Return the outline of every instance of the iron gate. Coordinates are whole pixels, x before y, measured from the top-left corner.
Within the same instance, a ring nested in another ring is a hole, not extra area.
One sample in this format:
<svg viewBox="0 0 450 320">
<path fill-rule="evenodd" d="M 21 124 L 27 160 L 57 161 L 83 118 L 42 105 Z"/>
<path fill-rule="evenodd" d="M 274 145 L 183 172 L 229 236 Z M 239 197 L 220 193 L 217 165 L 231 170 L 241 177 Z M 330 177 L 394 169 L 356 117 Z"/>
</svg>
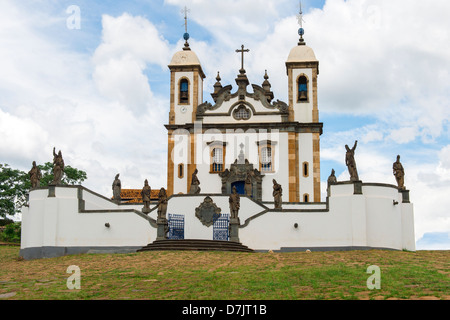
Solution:
<svg viewBox="0 0 450 320">
<path fill-rule="evenodd" d="M 213 240 L 229 241 L 229 227 L 230 215 L 228 214 L 221 214 L 220 218 L 219 218 L 214 221 L 213 228 Z"/>
<path fill-rule="evenodd" d="M 184 215 L 170 214 L 169 215 L 168 223 L 169 225 L 169 232 L 168 239 L 175 240 L 183 240 L 184 238 L 184 226 L 185 222 L 184 219 Z"/>
</svg>

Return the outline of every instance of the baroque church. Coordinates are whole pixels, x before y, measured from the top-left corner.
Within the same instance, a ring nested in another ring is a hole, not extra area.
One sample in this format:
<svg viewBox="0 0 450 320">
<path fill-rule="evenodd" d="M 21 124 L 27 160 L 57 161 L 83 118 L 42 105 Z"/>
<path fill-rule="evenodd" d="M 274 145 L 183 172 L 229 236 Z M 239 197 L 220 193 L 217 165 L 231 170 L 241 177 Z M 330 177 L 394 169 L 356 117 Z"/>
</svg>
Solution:
<svg viewBox="0 0 450 320">
<path fill-rule="evenodd" d="M 328 180 L 326 199 L 321 198 L 320 141 L 323 125 L 319 120 L 318 97 L 319 62 L 312 48 L 308 47 L 303 39 L 304 29 L 299 28 L 300 39 L 286 55 L 286 80 L 288 84 L 288 102 L 277 100 L 266 71 L 261 85 L 249 83 L 245 67 L 245 53 L 249 51 L 243 46 L 235 52 L 241 55 L 241 67 L 235 80 L 236 88 L 229 84 L 223 85 L 218 73 L 211 95 L 213 102 L 205 102 L 203 82 L 206 77 L 199 59 L 189 44 L 189 36 L 186 31 L 184 47 L 173 56 L 168 66 L 170 73 L 170 110 L 166 127 L 168 133 L 167 188 L 149 191 L 148 182 L 142 190 L 113 190 L 123 198 L 105 196 L 81 186 L 70 186 L 57 183 L 44 187 L 35 187 L 30 190 L 28 204 L 22 210 L 22 234 L 20 255 L 25 259 L 45 258 L 78 253 L 120 253 L 153 250 L 227 250 L 251 252 L 266 252 L 270 250 L 281 252 L 306 251 L 387 249 L 415 251 L 414 222 L 414 210 L 409 198 L 409 192 L 404 186 L 360 181 L 353 156 L 356 146 L 346 149 L 350 176 L 348 181 L 337 181 L 333 173 Z M 121 186 L 117 174 L 114 185 Z"/>
<path fill-rule="evenodd" d="M 250 84 L 244 66 L 244 54 L 250 50 L 242 48 L 236 51 L 242 55 L 242 64 L 236 79 L 237 87 L 234 91 L 232 85 L 222 85 L 218 74 L 212 95 L 215 104 L 204 102 L 203 83 L 205 75 L 198 57 L 190 47 L 187 34 L 184 48 L 174 55 L 169 65 L 170 73 L 170 106 L 169 123 L 166 127 L 168 131 L 168 174 L 167 189 L 169 195 L 189 193 L 193 174 L 197 169 L 201 188 L 205 193 L 231 194 L 231 188 L 235 186 L 240 194 L 245 194 L 259 201 L 272 201 L 273 179 L 283 187 L 284 202 L 320 202 L 320 138 L 323 126 L 319 119 L 317 88 L 318 84 L 319 63 L 312 49 L 306 45 L 302 37 L 289 54 L 286 63 L 289 102 L 275 100 L 266 70 L 262 85 Z"/>
</svg>

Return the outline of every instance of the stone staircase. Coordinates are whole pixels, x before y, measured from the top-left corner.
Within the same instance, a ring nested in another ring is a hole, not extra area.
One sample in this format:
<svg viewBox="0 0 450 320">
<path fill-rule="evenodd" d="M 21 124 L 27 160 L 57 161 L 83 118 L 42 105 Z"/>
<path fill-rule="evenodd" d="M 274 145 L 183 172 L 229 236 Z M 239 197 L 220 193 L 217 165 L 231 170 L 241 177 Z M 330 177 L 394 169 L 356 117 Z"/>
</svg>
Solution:
<svg viewBox="0 0 450 320">
<path fill-rule="evenodd" d="M 186 239 L 184 240 L 157 240 L 138 250 L 136 252 L 151 251 L 176 250 L 205 251 L 223 251 L 246 252 L 255 252 L 246 246 L 236 242 L 227 241 L 209 240 L 204 240 Z"/>
</svg>

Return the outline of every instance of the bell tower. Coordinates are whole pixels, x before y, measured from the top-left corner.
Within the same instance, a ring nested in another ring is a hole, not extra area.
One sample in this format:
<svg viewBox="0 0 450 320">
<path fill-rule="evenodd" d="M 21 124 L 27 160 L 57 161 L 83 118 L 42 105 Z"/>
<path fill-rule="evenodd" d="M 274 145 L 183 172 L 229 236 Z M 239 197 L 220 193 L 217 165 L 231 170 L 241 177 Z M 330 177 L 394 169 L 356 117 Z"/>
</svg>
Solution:
<svg viewBox="0 0 450 320">
<path fill-rule="evenodd" d="M 301 132 L 291 133 L 289 138 L 290 144 L 290 163 L 289 167 L 290 171 L 290 201 L 295 202 L 320 202 L 320 136 L 322 132 L 322 125 L 319 121 L 318 100 L 318 85 L 319 63 L 312 48 L 307 46 L 303 37 L 305 33 L 303 26 L 303 13 L 300 4 L 300 11 L 297 17 L 300 27 L 298 31 L 300 38 L 298 44 L 291 50 L 286 62 L 286 66 L 288 78 L 289 116 L 289 121 L 295 123 L 300 123 L 304 129 Z"/>
<path fill-rule="evenodd" d="M 175 140 L 181 137 L 174 137 L 174 131 L 171 127 L 192 124 L 196 121 L 197 106 L 203 102 L 203 82 L 205 75 L 197 55 L 191 49 L 188 41 L 190 37 L 187 31 L 187 8 L 184 9 L 186 31 L 183 36 L 185 43 L 183 49 L 175 53 L 168 67 L 170 70 L 170 105 L 168 135 L 168 173 L 167 190 L 168 196 L 180 192 L 185 193 L 189 190 L 190 178 L 196 169 L 195 148 L 195 135 L 192 131 L 188 137 L 182 137 L 184 146 L 181 157 L 174 159 Z M 174 186 L 176 179 L 178 184 Z M 181 152 L 177 151 L 175 153 L 179 154 Z"/>
</svg>

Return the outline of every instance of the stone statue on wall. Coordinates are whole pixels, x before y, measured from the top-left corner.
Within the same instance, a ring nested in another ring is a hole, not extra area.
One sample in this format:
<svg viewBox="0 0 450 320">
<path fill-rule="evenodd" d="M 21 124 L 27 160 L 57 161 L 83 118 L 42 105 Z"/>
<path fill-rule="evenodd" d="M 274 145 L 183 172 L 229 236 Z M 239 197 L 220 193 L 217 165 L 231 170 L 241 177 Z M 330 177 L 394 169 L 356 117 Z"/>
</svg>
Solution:
<svg viewBox="0 0 450 320">
<path fill-rule="evenodd" d="M 167 194 L 165 188 L 161 188 L 158 197 L 159 198 L 158 205 L 158 209 L 157 214 L 158 212 L 158 219 L 166 219 L 167 208 L 168 200 Z"/>
<path fill-rule="evenodd" d="M 350 149 L 348 145 L 345 145 L 346 151 L 345 163 L 347 165 L 350 176 L 350 180 L 353 181 L 359 181 L 359 179 L 355 158 L 355 152 L 357 145 L 358 140 L 357 142 L 356 140 L 355 143 L 352 149 Z"/>
<path fill-rule="evenodd" d="M 234 186 L 232 190 L 232 193 L 229 198 L 229 202 L 231 219 L 236 219 L 238 218 L 238 214 L 240 207 L 240 197 L 235 186 Z"/>
<path fill-rule="evenodd" d="M 40 187 L 40 181 L 42 177 L 42 176 L 41 172 L 35 161 L 34 160 L 32 164 L 32 168 L 29 172 L 31 184 L 31 189 L 35 189 Z"/>
<path fill-rule="evenodd" d="M 252 179 L 251 172 L 248 172 L 246 178 L 244 187 L 245 193 L 248 197 L 252 197 Z"/>
<path fill-rule="evenodd" d="M 282 186 L 279 184 L 277 182 L 274 178 L 273 180 L 273 194 L 275 206 L 275 209 L 281 209 L 282 207 Z"/>
<path fill-rule="evenodd" d="M 396 179 L 398 186 L 398 187 L 400 190 L 404 190 L 406 189 L 404 185 L 404 175 L 405 177 L 404 169 L 400 161 L 400 155 L 398 155 L 397 158 L 396 162 L 393 163 L 393 173 Z"/>
<path fill-rule="evenodd" d="M 151 188 L 148 183 L 148 181 L 146 178 L 145 183 L 145 184 L 141 192 L 142 198 L 143 204 L 144 202 L 144 208 L 143 206 L 142 212 L 147 214 L 148 213 L 150 212 L 151 191 Z"/>
<path fill-rule="evenodd" d="M 121 200 L 121 182 L 119 178 L 119 174 L 118 173 L 115 177 L 115 181 L 114 179 L 112 186 L 113 194 L 113 200 L 117 202 L 120 202 Z"/>
<path fill-rule="evenodd" d="M 329 175 L 328 181 L 328 185 L 335 184 L 337 183 L 337 179 L 335 175 L 335 171 L 333 168 L 330 177 Z"/>
<path fill-rule="evenodd" d="M 55 148 L 54 146 L 53 151 L 53 157 L 54 155 L 53 162 L 53 172 L 54 178 L 52 184 L 55 185 L 60 185 L 64 172 L 64 161 L 63 159 L 61 149 L 56 155 Z"/>
<path fill-rule="evenodd" d="M 197 176 L 198 172 L 198 171 L 196 168 L 193 174 L 192 173 L 192 177 L 191 184 L 189 194 L 199 194 L 201 190 L 200 186 L 199 188 L 200 182 Z"/>
</svg>

